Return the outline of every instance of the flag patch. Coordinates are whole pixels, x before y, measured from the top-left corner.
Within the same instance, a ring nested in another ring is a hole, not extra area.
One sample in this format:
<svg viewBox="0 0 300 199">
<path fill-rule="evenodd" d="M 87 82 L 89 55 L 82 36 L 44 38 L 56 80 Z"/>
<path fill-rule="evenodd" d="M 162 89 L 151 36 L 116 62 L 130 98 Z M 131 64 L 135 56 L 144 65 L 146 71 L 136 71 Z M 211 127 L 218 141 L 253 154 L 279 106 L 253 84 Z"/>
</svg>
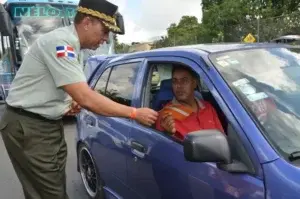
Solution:
<svg viewBox="0 0 300 199">
<path fill-rule="evenodd" d="M 56 49 L 56 54 L 58 58 L 67 57 L 75 58 L 75 54 L 74 49 L 73 47 L 66 45 L 68 46 L 57 46 Z"/>
</svg>

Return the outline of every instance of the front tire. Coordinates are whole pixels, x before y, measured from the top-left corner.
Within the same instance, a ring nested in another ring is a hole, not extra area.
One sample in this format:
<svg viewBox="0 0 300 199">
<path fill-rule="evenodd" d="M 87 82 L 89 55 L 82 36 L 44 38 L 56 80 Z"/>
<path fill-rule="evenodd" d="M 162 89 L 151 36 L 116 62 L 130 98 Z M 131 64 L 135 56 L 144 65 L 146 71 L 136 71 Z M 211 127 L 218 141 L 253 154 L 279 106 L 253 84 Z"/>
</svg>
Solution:
<svg viewBox="0 0 300 199">
<path fill-rule="evenodd" d="M 99 174 L 98 173 L 96 165 L 94 160 L 92 156 L 87 147 L 83 144 L 81 144 L 78 148 L 78 156 L 79 172 L 86 191 L 88 195 L 91 199 L 105 199 L 104 195 L 103 184 Z"/>
</svg>

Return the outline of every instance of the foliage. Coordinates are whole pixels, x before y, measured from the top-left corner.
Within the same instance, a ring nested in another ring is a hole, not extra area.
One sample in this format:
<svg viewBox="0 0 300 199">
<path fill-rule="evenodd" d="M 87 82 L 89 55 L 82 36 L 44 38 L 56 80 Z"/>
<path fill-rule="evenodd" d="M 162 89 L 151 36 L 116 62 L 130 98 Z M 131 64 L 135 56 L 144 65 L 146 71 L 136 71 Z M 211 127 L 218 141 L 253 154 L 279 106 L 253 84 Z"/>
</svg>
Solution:
<svg viewBox="0 0 300 199">
<path fill-rule="evenodd" d="M 119 54 L 126 53 L 129 51 L 130 45 L 122 43 L 119 43 L 117 36 L 117 35 L 114 36 L 115 48 L 115 53 Z"/>
</svg>

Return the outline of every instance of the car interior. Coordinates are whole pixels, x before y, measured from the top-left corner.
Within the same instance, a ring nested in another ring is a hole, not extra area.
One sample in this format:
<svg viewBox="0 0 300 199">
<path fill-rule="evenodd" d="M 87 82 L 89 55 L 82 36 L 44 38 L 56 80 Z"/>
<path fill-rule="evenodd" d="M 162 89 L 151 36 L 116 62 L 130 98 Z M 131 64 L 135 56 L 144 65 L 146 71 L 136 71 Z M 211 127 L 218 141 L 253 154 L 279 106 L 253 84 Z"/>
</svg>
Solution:
<svg viewBox="0 0 300 199">
<path fill-rule="evenodd" d="M 166 104 L 172 100 L 174 96 L 172 90 L 172 81 L 171 76 L 173 65 L 172 63 L 154 63 L 150 64 L 148 76 L 146 87 L 144 90 L 143 97 L 144 97 L 143 104 L 144 107 L 149 107 L 157 111 L 161 110 Z M 199 78 L 198 86 L 195 91 L 195 95 L 199 98 L 210 102 L 214 106 L 224 129 L 227 129 L 227 120 L 223 112 L 214 98 L 202 80 Z"/>
</svg>

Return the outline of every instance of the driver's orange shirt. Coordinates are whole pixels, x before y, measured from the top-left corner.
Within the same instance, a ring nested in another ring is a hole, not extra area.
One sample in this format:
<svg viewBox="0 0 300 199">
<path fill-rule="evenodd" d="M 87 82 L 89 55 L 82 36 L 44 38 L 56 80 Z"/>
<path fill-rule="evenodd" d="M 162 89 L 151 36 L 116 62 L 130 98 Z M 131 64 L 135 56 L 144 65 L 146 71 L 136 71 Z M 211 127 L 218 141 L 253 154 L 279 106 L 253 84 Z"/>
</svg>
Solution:
<svg viewBox="0 0 300 199">
<path fill-rule="evenodd" d="M 161 116 L 169 112 L 171 113 L 174 119 L 176 131 L 174 135 L 177 139 L 183 140 L 186 134 L 194 131 L 208 129 L 216 129 L 224 133 L 224 131 L 220 121 L 216 112 L 213 106 L 209 102 L 202 100 L 197 99 L 199 110 L 198 108 L 198 112 L 195 112 L 190 108 L 179 103 L 174 99 L 163 108 L 159 113 L 159 117 L 156 123 L 156 129 L 160 131 L 164 131 L 160 124 L 161 120 Z"/>
</svg>

